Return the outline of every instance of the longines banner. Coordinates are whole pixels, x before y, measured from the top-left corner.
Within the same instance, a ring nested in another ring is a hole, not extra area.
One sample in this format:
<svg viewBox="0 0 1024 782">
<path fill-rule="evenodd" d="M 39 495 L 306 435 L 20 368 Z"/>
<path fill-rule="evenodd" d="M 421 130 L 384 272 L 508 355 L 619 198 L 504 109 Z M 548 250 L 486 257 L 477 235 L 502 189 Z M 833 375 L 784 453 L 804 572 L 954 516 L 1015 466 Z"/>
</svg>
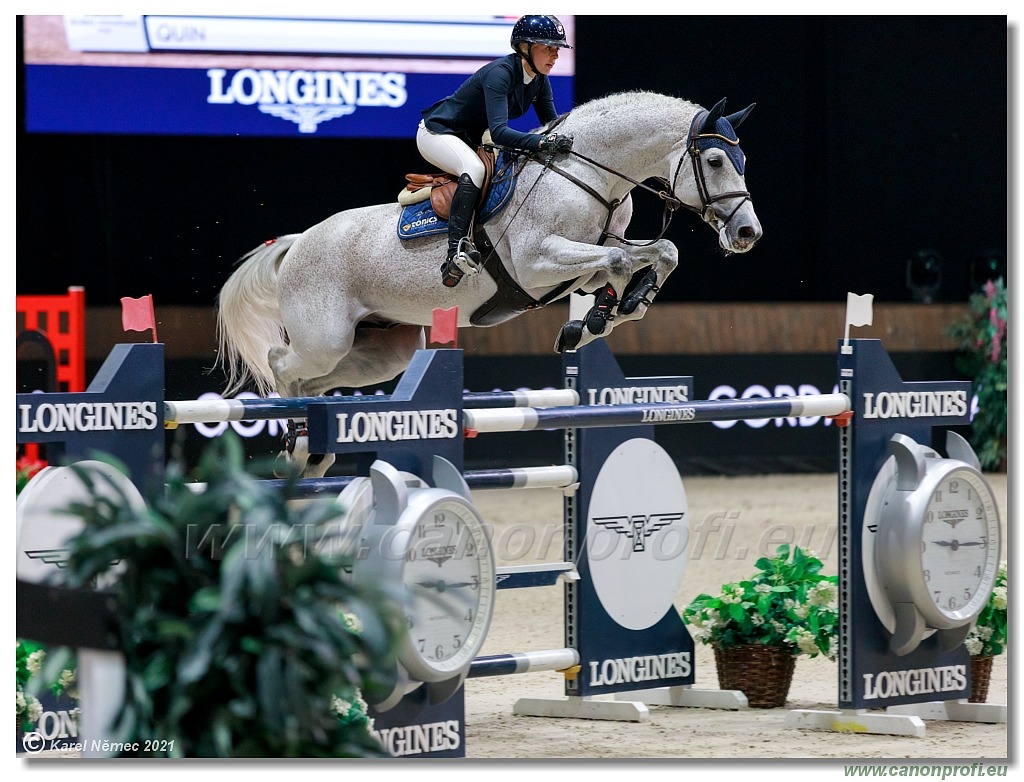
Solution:
<svg viewBox="0 0 1024 782">
<path fill-rule="evenodd" d="M 389 138 L 414 137 L 423 109 L 455 91 L 467 77 L 485 63 L 511 53 L 510 38 L 516 16 L 475 15 L 407 17 L 349 12 L 346 16 L 71 15 L 23 17 L 26 127 L 28 132 L 51 133 Z M 563 49 L 550 77 L 556 106 L 573 106 L 574 49 Z M 523 131 L 533 128 L 537 116 L 532 111 L 509 124 Z M 574 43 L 574 16 L 559 17 L 568 40 Z"/>
<path fill-rule="evenodd" d="M 423 109 L 456 90 L 465 79 L 466 74 L 408 73 L 397 70 L 313 70 L 128 68 L 26 65 L 26 127 L 29 132 L 237 136 L 414 137 Z M 551 77 L 556 106 L 572 106 L 572 78 Z"/>
</svg>

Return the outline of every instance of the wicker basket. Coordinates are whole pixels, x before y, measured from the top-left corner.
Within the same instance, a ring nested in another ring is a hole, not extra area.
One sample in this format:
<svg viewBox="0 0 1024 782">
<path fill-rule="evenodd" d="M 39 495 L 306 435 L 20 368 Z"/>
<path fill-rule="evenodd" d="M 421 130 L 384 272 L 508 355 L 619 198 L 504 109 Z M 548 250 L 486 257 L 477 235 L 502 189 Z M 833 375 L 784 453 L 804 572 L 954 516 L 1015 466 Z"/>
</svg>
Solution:
<svg viewBox="0 0 1024 782">
<path fill-rule="evenodd" d="M 977 703 L 986 703 L 993 662 L 993 656 L 971 656 L 971 692 L 968 702 Z"/>
<path fill-rule="evenodd" d="M 790 687 L 795 667 L 796 658 L 788 647 L 752 644 L 723 648 L 715 647 L 714 651 L 720 689 L 726 690 L 740 690 L 746 695 L 750 708 L 776 708 L 784 706 Z"/>
</svg>

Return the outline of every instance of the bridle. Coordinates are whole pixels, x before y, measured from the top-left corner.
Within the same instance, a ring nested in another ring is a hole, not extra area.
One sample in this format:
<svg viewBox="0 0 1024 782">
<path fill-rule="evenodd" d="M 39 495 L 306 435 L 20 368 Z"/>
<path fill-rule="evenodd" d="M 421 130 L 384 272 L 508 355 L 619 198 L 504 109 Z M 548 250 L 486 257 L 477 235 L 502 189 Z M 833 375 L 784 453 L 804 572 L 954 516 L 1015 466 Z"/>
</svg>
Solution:
<svg viewBox="0 0 1024 782">
<path fill-rule="evenodd" d="M 739 141 L 716 133 L 703 133 L 698 130 L 710 112 L 703 110 L 696 115 L 691 123 L 686 142 L 687 150 L 679 159 L 671 182 L 661 177 L 653 178 L 662 185 L 662 189 L 653 188 L 574 150 L 567 153 L 655 195 L 664 202 L 664 207 L 661 230 L 655 238 L 647 242 L 633 242 L 610 232 L 609 227 L 615 212 L 625 199 L 608 200 L 590 185 L 554 164 L 554 153 L 543 156 L 536 154 L 532 158 L 548 169 L 569 180 L 593 197 L 607 209 L 607 215 L 597 244 L 602 246 L 607 239 L 612 238 L 626 245 L 640 247 L 652 245 L 664 236 L 676 211 L 681 207 L 698 214 L 704 222 L 713 226 L 714 222 L 721 221 L 723 226 L 728 224 L 744 204 L 751 199 L 749 191 L 731 191 L 712 195 L 709 191 L 701 162 L 702 146 L 700 142 L 705 141 L 704 148 L 721 147 L 728 144 L 738 148 Z M 675 188 L 685 157 L 690 158 L 701 203 L 699 207 L 685 203 L 675 194 Z M 713 204 L 731 198 L 741 198 L 739 202 L 723 222 Z M 564 116 L 551 126 L 556 126 Z"/>
<path fill-rule="evenodd" d="M 702 151 L 700 141 L 708 140 L 704 148 L 724 148 L 725 144 L 738 148 L 739 144 L 738 138 L 732 139 L 717 133 L 702 133 L 697 131 L 709 113 L 705 110 L 697 114 L 693 119 L 687 139 L 687 148 L 701 201 L 700 208 L 683 203 L 680 205 L 700 215 L 704 223 L 712 223 L 719 216 L 712 204 L 731 198 L 741 198 L 739 202 L 725 219 L 722 225 L 727 225 L 743 205 L 750 200 L 750 192 L 745 190 L 725 192 L 712 196 L 709 191 L 700 159 Z M 681 155 L 673 180 L 672 187 L 673 192 L 684 159 Z"/>
</svg>

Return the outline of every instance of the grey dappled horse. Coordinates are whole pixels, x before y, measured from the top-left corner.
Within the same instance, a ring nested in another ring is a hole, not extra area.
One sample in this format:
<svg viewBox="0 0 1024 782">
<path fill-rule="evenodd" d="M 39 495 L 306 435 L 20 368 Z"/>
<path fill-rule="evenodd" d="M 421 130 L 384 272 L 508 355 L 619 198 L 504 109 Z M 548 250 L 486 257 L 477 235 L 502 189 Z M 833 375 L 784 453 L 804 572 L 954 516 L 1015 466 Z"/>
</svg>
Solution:
<svg viewBox="0 0 1024 782">
<path fill-rule="evenodd" d="M 336 388 L 358 388 L 396 378 L 425 344 L 424 327 L 431 325 L 434 310 L 458 307 L 458 327 L 493 325 L 578 291 L 597 294 L 592 308 L 582 319 L 566 322 L 555 339 L 555 351 L 579 348 L 627 321 L 641 319 L 678 261 L 677 247 L 665 238 L 629 241 L 623 237 L 633 211 L 631 192 L 637 186 L 657 193 L 666 205 L 665 226 L 679 206 L 695 212 L 718 233 L 720 248 L 727 253 L 747 253 L 763 234 L 744 181 L 745 160 L 734 131 L 754 108 L 724 116 L 725 98 L 709 111 L 681 99 L 649 92 L 625 92 L 586 102 L 557 120 L 557 132 L 574 137 L 573 151 L 552 157 L 544 153 L 518 159 L 518 181 L 507 205 L 484 225 L 483 255 L 493 262 L 451 288 L 442 285 L 439 269 L 445 255 L 446 234 L 410 240 L 399 239 L 396 228 L 401 208 L 396 202 L 350 209 L 335 214 L 302 233 L 279 237 L 246 254 L 220 292 L 218 309 L 219 361 L 228 373 L 229 394 L 252 382 L 263 395 L 275 391 L 283 397 L 317 396 Z M 310 475 L 324 475 L 334 458 L 309 463 L 304 437 L 287 442 L 291 457 Z"/>
</svg>

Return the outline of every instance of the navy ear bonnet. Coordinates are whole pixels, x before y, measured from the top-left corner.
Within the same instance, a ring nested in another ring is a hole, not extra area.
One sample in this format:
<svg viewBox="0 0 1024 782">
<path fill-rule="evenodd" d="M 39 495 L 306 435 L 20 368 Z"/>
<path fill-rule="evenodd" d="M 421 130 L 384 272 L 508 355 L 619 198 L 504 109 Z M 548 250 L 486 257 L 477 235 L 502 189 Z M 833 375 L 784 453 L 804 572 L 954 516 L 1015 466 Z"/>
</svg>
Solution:
<svg viewBox="0 0 1024 782">
<path fill-rule="evenodd" d="M 702 152 L 712 148 L 716 148 L 724 151 L 732 162 L 738 174 L 744 176 L 745 164 L 745 156 L 738 143 L 738 138 L 732 125 L 726 118 L 722 117 L 715 122 L 715 133 L 735 143 L 731 144 L 718 138 L 712 137 L 698 138 L 696 147 Z"/>
<path fill-rule="evenodd" d="M 742 111 L 727 115 L 723 115 L 726 99 L 722 98 L 711 110 L 700 113 L 695 117 L 691 129 L 691 137 L 695 141 L 699 153 L 711 148 L 723 150 L 732 162 L 738 174 L 744 176 L 745 166 L 745 156 L 739 146 L 735 129 L 744 121 L 756 104 L 752 104 Z"/>
</svg>

